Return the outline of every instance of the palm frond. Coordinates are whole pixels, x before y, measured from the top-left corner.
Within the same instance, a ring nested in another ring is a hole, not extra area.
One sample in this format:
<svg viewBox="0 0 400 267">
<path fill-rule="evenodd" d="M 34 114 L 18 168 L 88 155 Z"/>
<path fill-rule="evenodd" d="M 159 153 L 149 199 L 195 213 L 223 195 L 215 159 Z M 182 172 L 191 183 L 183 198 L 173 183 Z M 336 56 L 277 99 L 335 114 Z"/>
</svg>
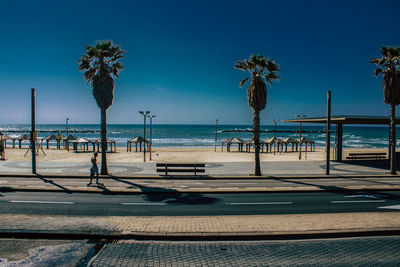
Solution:
<svg viewBox="0 0 400 267">
<path fill-rule="evenodd" d="M 249 79 L 250 78 L 245 78 L 239 82 L 239 86 L 241 87 L 245 86 L 243 85 L 246 84 Z"/>
<path fill-rule="evenodd" d="M 239 69 L 245 71 L 249 70 L 248 69 L 248 65 L 246 60 L 242 61 L 237 61 L 234 67 L 234 68 Z"/>
<path fill-rule="evenodd" d="M 275 72 L 271 72 L 266 75 L 264 77 L 267 83 L 271 85 L 272 87 L 272 82 L 280 81 L 279 80 L 279 78 Z"/>
<path fill-rule="evenodd" d="M 89 83 L 91 83 L 93 80 L 97 71 L 97 69 L 96 68 L 92 68 L 90 69 L 83 74 L 85 75 L 83 75 L 85 80 Z"/>
<path fill-rule="evenodd" d="M 378 77 L 381 72 L 382 74 L 382 69 L 380 68 L 378 68 L 374 70 L 374 76 L 377 77 Z"/>
<path fill-rule="evenodd" d="M 84 79 L 88 81 L 98 74 L 103 75 L 114 75 L 115 77 L 119 77 L 118 75 L 119 71 L 123 70 L 123 65 L 117 61 L 124 57 L 125 50 L 121 50 L 120 46 L 113 46 L 112 41 L 97 41 L 94 46 L 86 45 L 86 51 L 78 61 L 79 64 L 78 69 L 80 71 L 88 70 L 84 74 Z M 95 69 L 95 71 L 92 70 Z"/>
</svg>

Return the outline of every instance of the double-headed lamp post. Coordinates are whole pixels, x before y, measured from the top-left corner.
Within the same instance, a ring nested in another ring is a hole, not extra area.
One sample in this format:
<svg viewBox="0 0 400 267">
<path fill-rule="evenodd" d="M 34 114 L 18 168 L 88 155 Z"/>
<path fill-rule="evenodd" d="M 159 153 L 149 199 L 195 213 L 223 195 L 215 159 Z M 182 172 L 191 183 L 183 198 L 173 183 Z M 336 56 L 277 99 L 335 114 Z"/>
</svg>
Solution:
<svg viewBox="0 0 400 267">
<path fill-rule="evenodd" d="M 280 119 L 276 119 L 278 120 L 273 120 L 274 124 L 274 156 L 276 152 L 276 139 L 275 141 L 276 135 L 276 125 L 278 121 L 279 123 Z M 279 151 L 279 148 L 278 149 Z"/>
<path fill-rule="evenodd" d="M 299 119 L 300 119 L 300 120 L 299 124 L 300 122 L 299 137 L 299 160 L 301 160 L 302 154 L 302 144 L 301 137 L 302 139 L 301 134 L 301 129 L 302 123 L 301 119 L 307 118 L 306 117 L 306 115 L 296 115 L 296 118 Z"/>
<path fill-rule="evenodd" d="M 144 162 L 146 162 L 146 119 L 149 114 L 150 116 L 151 111 L 139 111 L 140 114 L 144 116 Z"/>
<path fill-rule="evenodd" d="M 150 162 L 152 159 L 152 122 L 153 118 L 157 117 L 155 115 L 151 115 L 150 117 L 149 115 L 150 121 Z"/>
</svg>

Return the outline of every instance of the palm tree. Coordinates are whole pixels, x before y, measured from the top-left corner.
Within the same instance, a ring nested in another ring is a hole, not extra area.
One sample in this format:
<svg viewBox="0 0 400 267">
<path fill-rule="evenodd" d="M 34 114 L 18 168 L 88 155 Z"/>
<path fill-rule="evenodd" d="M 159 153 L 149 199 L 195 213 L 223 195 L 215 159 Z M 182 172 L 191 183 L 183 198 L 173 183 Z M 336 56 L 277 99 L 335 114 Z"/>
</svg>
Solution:
<svg viewBox="0 0 400 267">
<path fill-rule="evenodd" d="M 260 121 L 259 112 L 265 108 L 266 104 L 267 91 L 266 83 L 272 86 L 272 82 L 279 80 L 278 74 L 280 70 L 278 64 L 267 57 L 261 55 L 251 55 L 249 60 L 245 59 L 242 61 L 236 61 L 235 68 L 249 73 L 251 81 L 247 89 L 248 103 L 253 110 L 253 137 L 255 149 L 255 167 L 254 176 L 261 176 L 260 159 L 259 155 L 260 149 L 259 137 Z M 250 78 L 246 77 L 238 84 L 242 88 Z"/>
<path fill-rule="evenodd" d="M 382 58 L 374 58 L 369 62 L 376 64 L 377 68 L 375 69 L 374 74 L 377 78 L 381 73 L 383 77 L 382 82 L 382 86 L 384 94 L 384 102 L 390 105 L 390 136 L 389 140 L 390 148 L 390 170 L 392 175 L 396 175 L 396 127 L 395 106 L 400 104 L 400 47 L 390 47 L 382 46 L 381 50 Z"/>
<path fill-rule="evenodd" d="M 79 65 L 79 71 L 85 71 L 83 77 L 93 88 L 93 95 L 101 111 L 101 155 L 102 153 L 101 175 L 108 175 L 106 156 L 107 144 L 107 115 L 106 110 L 112 105 L 115 83 L 113 77 L 119 78 L 118 73 L 119 71 L 123 70 L 123 65 L 117 61 L 123 58 L 123 54 L 126 52 L 118 46 L 113 46 L 112 41 L 103 41 L 99 42 L 96 42 L 94 46 L 86 46 L 86 51 L 78 61 Z"/>
</svg>

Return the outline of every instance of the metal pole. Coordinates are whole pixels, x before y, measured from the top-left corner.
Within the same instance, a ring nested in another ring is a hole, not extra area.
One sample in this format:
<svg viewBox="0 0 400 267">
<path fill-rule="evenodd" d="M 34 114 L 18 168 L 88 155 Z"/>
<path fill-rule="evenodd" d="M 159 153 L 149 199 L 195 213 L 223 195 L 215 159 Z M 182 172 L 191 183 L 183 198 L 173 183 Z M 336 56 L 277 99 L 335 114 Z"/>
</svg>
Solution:
<svg viewBox="0 0 400 267">
<path fill-rule="evenodd" d="M 32 88 L 31 91 L 31 142 L 32 162 L 32 173 L 35 174 L 36 174 L 36 143 L 35 145 L 36 139 L 36 126 L 35 128 L 36 120 L 36 107 L 35 103 L 36 101 L 35 88 Z"/>
<path fill-rule="evenodd" d="M 277 120 L 273 120 L 274 124 L 274 156 L 276 152 L 276 139 L 275 141 L 276 135 L 276 126 L 277 122 L 281 121 L 279 119 Z"/>
<path fill-rule="evenodd" d="M 217 144 L 217 140 L 218 126 L 218 119 L 216 119 L 216 123 L 215 138 L 215 153 L 216 151 Z"/>
<path fill-rule="evenodd" d="M 276 142 L 275 137 L 276 139 L 276 121 L 274 121 L 274 156 L 276 153 Z"/>
<path fill-rule="evenodd" d="M 330 173 L 330 132 L 331 114 L 331 93 L 329 90 L 327 93 L 327 117 L 326 136 L 326 175 L 329 175 Z"/>
<path fill-rule="evenodd" d="M 153 115 L 151 116 L 150 117 L 150 162 L 152 159 L 152 119 L 155 117 L 157 117 Z"/>
<path fill-rule="evenodd" d="M 392 140 L 391 133 L 391 124 L 389 120 L 389 141 L 388 156 L 388 161 L 390 165 L 391 159 L 391 144 Z"/>
<path fill-rule="evenodd" d="M 302 122 L 300 121 L 299 137 L 299 149 L 300 147 L 299 154 L 299 160 L 301 160 L 302 156 L 302 146 L 301 137 L 302 139 L 301 134 L 301 130 Z"/>
<path fill-rule="evenodd" d="M 66 133 L 68 137 L 69 126 L 68 124 L 69 122 L 69 118 L 66 118 Z"/>
<path fill-rule="evenodd" d="M 144 162 L 146 162 L 146 122 L 147 114 L 144 114 Z"/>
</svg>

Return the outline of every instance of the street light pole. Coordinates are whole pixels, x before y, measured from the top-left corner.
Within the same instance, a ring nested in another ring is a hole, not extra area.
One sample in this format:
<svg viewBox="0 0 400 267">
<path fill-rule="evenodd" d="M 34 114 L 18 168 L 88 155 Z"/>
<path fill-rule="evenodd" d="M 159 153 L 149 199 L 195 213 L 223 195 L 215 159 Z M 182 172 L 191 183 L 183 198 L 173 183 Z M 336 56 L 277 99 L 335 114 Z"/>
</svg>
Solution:
<svg viewBox="0 0 400 267">
<path fill-rule="evenodd" d="M 35 88 L 32 88 L 31 91 L 31 133 L 30 140 L 31 144 L 32 160 L 32 173 L 35 174 L 36 174 L 36 142 L 37 138 L 36 125 L 36 99 Z"/>
<path fill-rule="evenodd" d="M 66 133 L 68 137 L 69 126 L 68 124 L 69 122 L 69 118 L 66 118 Z"/>
<path fill-rule="evenodd" d="M 302 121 L 300 120 L 299 138 L 299 145 L 300 149 L 299 154 L 299 160 L 301 160 L 302 156 L 302 151 L 301 132 Z M 306 115 L 296 115 L 296 118 L 301 119 L 307 118 L 306 117 Z"/>
<path fill-rule="evenodd" d="M 276 139 L 276 126 L 277 122 L 281 121 L 278 119 L 277 120 L 273 120 L 274 124 L 274 156 L 276 152 L 276 142 L 275 137 Z"/>
<path fill-rule="evenodd" d="M 217 140 L 218 136 L 217 138 L 218 128 L 218 119 L 216 119 L 216 123 L 215 138 L 215 151 L 216 153 L 217 144 Z"/>
<path fill-rule="evenodd" d="M 146 119 L 148 115 L 149 115 L 151 111 L 140 111 L 138 112 L 144 116 L 144 162 L 146 162 Z"/>
<path fill-rule="evenodd" d="M 152 119 L 156 117 L 155 115 L 151 115 L 150 117 L 149 115 L 150 121 L 150 162 L 152 159 Z"/>
</svg>

